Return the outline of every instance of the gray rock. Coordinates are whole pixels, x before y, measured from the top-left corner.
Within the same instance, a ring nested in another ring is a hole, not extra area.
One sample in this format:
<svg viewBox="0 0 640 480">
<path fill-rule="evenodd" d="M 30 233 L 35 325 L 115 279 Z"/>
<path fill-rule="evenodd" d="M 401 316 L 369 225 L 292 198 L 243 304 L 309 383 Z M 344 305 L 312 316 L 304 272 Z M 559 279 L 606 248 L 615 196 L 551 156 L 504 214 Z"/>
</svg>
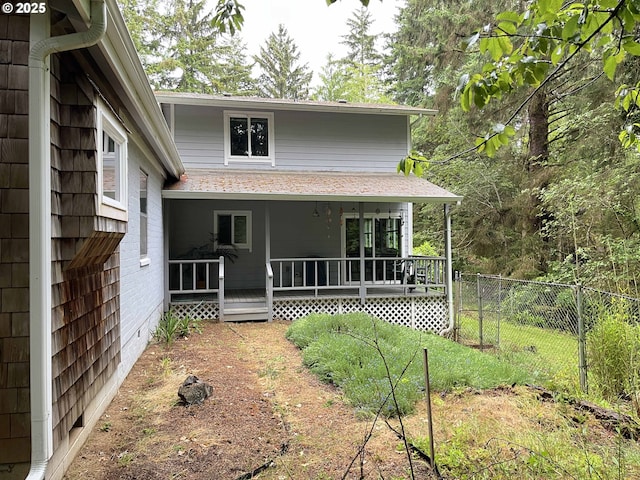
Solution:
<svg viewBox="0 0 640 480">
<path fill-rule="evenodd" d="M 200 380 L 194 375 L 187 376 L 187 378 L 179 388 L 178 395 L 182 401 L 186 406 L 200 404 L 213 393 L 213 387 L 207 383 Z"/>
</svg>

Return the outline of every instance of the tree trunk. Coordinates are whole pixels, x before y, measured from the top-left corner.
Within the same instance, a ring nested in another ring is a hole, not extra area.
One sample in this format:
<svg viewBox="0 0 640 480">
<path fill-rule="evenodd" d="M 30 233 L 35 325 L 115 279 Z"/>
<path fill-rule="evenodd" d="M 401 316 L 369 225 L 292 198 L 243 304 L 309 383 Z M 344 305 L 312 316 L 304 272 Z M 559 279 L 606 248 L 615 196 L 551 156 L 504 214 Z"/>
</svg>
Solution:
<svg viewBox="0 0 640 480">
<path fill-rule="evenodd" d="M 549 121 L 549 107 L 546 92 L 543 88 L 531 100 L 528 107 L 529 129 L 529 147 L 528 158 L 525 166 L 527 171 L 532 173 L 544 167 L 549 157 L 549 145 L 548 141 Z"/>
</svg>

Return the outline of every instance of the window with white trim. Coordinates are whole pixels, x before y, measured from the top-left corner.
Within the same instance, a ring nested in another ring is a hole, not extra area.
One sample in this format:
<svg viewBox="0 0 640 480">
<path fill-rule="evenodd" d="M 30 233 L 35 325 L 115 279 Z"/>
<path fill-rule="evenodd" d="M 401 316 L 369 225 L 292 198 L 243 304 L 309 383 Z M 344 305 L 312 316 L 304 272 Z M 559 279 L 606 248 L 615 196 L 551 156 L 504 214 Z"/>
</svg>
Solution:
<svg viewBox="0 0 640 480">
<path fill-rule="evenodd" d="M 240 112 L 224 111 L 224 120 L 225 166 L 232 162 L 259 162 L 275 164 L 274 143 L 273 113 L 257 112 Z"/>
<path fill-rule="evenodd" d="M 148 175 L 145 171 L 141 170 L 139 172 L 139 205 L 140 215 L 140 256 L 141 260 L 148 258 L 148 186 Z"/>
<path fill-rule="evenodd" d="M 252 247 L 252 224 L 251 211 L 214 211 L 214 227 L 216 248 L 220 247 L 231 246 L 238 249 L 246 249 L 251 251 Z"/>
<path fill-rule="evenodd" d="M 100 202 L 100 214 L 126 220 L 127 200 L 127 133 L 112 113 L 104 104 L 99 103 L 97 110 L 98 117 L 97 122 L 97 144 L 98 191 Z"/>
</svg>

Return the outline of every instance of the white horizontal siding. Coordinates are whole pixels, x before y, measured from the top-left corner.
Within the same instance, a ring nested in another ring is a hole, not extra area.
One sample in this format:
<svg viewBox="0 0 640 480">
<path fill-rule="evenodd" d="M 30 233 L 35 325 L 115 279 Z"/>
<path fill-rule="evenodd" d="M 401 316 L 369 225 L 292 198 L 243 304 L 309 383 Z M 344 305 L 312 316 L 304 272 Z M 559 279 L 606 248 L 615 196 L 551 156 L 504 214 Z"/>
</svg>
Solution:
<svg viewBox="0 0 640 480">
<path fill-rule="evenodd" d="M 161 194 L 164 179 L 150 163 L 134 142 L 129 142 L 128 153 L 128 191 L 129 197 L 128 206 L 129 220 L 126 234 L 120 245 L 121 272 L 120 314 L 121 342 L 122 346 L 120 371 L 124 378 L 146 346 L 152 332 L 155 328 L 162 312 L 164 296 L 164 272 L 165 264 L 163 240 L 164 235 L 162 219 L 163 212 Z M 147 213 L 148 264 L 142 266 L 140 260 L 140 168 L 148 174 L 147 195 L 148 215 Z"/>
<path fill-rule="evenodd" d="M 349 114 L 342 113 L 275 111 L 273 128 L 275 135 L 274 149 L 277 169 L 290 170 L 335 171 L 359 171 L 382 172 L 395 170 L 398 163 L 408 152 L 407 120 L 405 116 Z M 187 171 L 193 168 L 224 168 L 223 110 L 217 107 L 176 105 L 175 122 L 175 140 Z M 251 163 L 251 168 L 274 168 L 269 165 Z M 242 163 L 230 163 L 230 167 L 240 167 Z"/>
</svg>

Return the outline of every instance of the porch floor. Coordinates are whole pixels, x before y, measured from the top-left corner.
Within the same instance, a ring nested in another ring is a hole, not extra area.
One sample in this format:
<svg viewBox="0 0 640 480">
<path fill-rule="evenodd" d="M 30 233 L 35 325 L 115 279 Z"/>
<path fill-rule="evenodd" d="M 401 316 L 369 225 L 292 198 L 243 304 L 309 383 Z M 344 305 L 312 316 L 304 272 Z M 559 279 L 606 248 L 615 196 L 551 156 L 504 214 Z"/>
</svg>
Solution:
<svg viewBox="0 0 640 480">
<path fill-rule="evenodd" d="M 307 298 L 359 298 L 359 291 L 357 287 L 336 289 L 300 290 L 274 291 L 274 300 L 293 300 Z M 412 290 L 399 288 L 369 287 L 366 294 L 367 298 L 426 297 L 441 297 L 445 295 L 441 288 L 435 287 L 428 288 L 420 287 Z M 236 290 L 226 290 L 224 299 L 226 304 L 241 303 L 255 303 L 266 302 L 266 294 L 264 289 L 238 289 Z M 206 302 L 217 301 L 219 296 L 215 293 L 204 293 L 200 294 L 183 294 L 172 298 L 172 303 L 190 303 L 202 301 Z"/>
</svg>

